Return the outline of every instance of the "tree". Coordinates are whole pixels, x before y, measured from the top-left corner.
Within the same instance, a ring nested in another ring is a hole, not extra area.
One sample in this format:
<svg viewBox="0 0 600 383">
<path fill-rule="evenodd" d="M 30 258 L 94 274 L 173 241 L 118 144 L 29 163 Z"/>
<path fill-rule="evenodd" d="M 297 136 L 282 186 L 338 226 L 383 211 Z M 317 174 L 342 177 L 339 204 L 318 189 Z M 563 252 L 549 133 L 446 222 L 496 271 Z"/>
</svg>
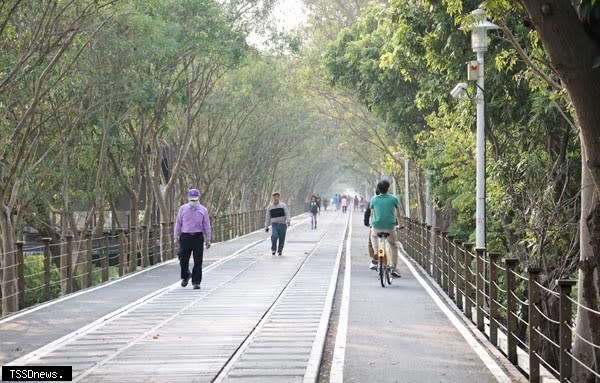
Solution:
<svg viewBox="0 0 600 383">
<path fill-rule="evenodd" d="M 520 0 L 547 51 L 552 65 L 558 74 L 571 100 L 580 136 L 582 157 L 582 182 L 589 180 L 594 185 L 592 190 L 588 184 L 582 183 L 582 203 L 580 227 L 580 261 L 578 302 L 596 311 L 600 308 L 599 284 L 600 244 L 600 139 L 600 112 L 597 101 L 600 97 L 600 71 L 596 68 L 600 54 L 600 41 L 598 15 L 599 3 L 592 0 L 582 1 L 577 9 L 569 0 L 561 0 L 550 3 L 538 0 Z M 575 326 L 595 344 L 600 344 L 600 325 L 588 310 L 579 310 Z M 600 365 L 600 353 L 596 348 L 592 350 L 577 337 L 574 347 L 575 356 L 590 363 L 597 371 Z M 588 382 L 595 381 L 589 372 L 575 364 L 576 375 L 574 381 Z"/>
<path fill-rule="evenodd" d="M 3 264 L 2 287 L 2 312 L 6 314 L 17 310 L 15 255 L 14 249 L 17 212 L 33 200 L 36 188 L 30 181 L 32 177 L 40 177 L 39 171 L 44 159 L 51 157 L 51 152 L 62 144 L 64 137 L 60 126 L 48 123 L 49 115 L 45 104 L 53 101 L 53 90 L 73 69 L 73 61 L 77 58 L 77 53 L 93 35 L 93 29 L 87 29 L 91 20 L 112 1 L 58 1 L 48 0 L 36 2 L 13 1 L 11 6 L 3 7 L 1 15 L 0 44 L 5 52 L 0 79 L 0 97 L 2 104 L 3 133 L 0 142 L 0 234 L 2 241 Z M 79 36 L 84 44 L 75 44 Z"/>
</svg>

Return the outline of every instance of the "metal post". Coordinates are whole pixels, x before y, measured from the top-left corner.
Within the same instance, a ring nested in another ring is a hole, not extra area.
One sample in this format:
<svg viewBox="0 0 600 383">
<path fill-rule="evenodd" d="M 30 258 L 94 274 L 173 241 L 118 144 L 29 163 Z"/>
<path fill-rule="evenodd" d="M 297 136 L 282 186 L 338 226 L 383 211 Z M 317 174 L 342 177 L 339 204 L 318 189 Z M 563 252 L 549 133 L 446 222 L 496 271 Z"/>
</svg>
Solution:
<svg viewBox="0 0 600 383">
<path fill-rule="evenodd" d="M 86 234 L 86 244 L 85 261 L 83 266 L 82 281 L 82 288 L 89 288 L 92 284 L 92 246 L 93 248 L 92 239 L 92 233 L 91 231 Z"/>
<path fill-rule="evenodd" d="M 571 327 L 572 319 L 572 304 L 569 298 L 572 288 L 577 282 L 572 280 L 559 280 L 558 283 L 560 290 L 559 302 L 560 308 L 559 318 L 560 326 L 559 330 L 560 355 L 560 382 L 570 382 L 572 373 L 572 361 L 569 355 L 571 349 L 572 335 Z"/>
<path fill-rule="evenodd" d="M 24 256 L 23 252 L 24 242 L 22 241 L 16 241 L 17 251 L 17 257 L 16 261 L 17 265 L 17 288 L 18 300 L 17 307 L 20 311 L 20 309 L 24 308 L 25 298 L 25 290 L 24 267 Z"/>
<path fill-rule="evenodd" d="M 489 274 L 490 278 L 489 283 L 489 307 L 490 309 L 489 314 L 490 342 L 495 346 L 497 346 L 498 332 L 498 325 L 497 321 L 498 305 L 497 298 L 498 300 L 497 277 L 497 262 L 500 256 L 500 253 L 489 253 Z"/>
<path fill-rule="evenodd" d="M 529 383 L 540 383 L 540 363 L 538 354 L 540 349 L 538 331 L 541 331 L 541 317 L 537 310 L 541 308 L 541 293 L 538 284 L 540 269 L 536 267 L 528 267 L 529 281 L 528 289 L 529 311 Z"/>
<path fill-rule="evenodd" d="M 465 303 L 465 314 L 472 322 L 473 316 L 472 303 L 472 299 L 474 295 L 472 291 L 472 275 L 471 271 L 473 248 L 474 244 L 470 243 L 465 243 L 464 262 Z"/>
<path fill-rule="evenodd" d="M 62 264 L 61 266 L 65 268 L 67 281 L 66 286 L 66 294 L 73 292 L 73 240 L 74 236 L 70 233 L 66 235 L 67 245 L 66 243 L 67 250 L 67 254 L 64 267 Z"/>
<path fill-rule="evenodd" d="M 440 239 L 440 233 L 441 229 L 438 227 L 434 227 L 433 230 L 432 242 L 433 260 L 433 277 L 437 282 L 439 286 L 440 283 L 440 277 L 438 255 L 438 243 Z"/>
<path fill-rule="evenodd" d="M 431 267 L 432 251 L 432 226 L 430 225 L 426 225 L 426 243 L 427 249 L 425 249 L 425 264 L 424 266 L 427 271 L 429 275 L 434 275 L 432 274 L 433 272 Z"/>
<path fill-rule="evenodd" d="M 509 361 L 516 366 L 518 362 L 517 351 L 517 340 L 516 333 L 518 324 L 516 314 L 517 304 L 517 300 L 515 296 L 516 283 L 515 272 L 516 267 L 519 262 L 517 258 L 504 259 L 505 265 L 505 276 L 507 295 L 507 343 L 507 354 Z"/>
<path fill-rule="evenodd" d="M 441 255 L 441 262 L 442 272 L 441 272 L 443 279 L 442 284 L 442 288 L 447 294 L 449 285 L 448 281 L 449 271 L 448 272 L 449 264 L 449 258 L 448 254 L 449 250 L 449 237 L 448 232 L 442 232 L 443 239 L 441 245 L 442 250 Z"/>
<path fill-rule="evenodd" d="M 108 281 L 109 275 L 109 268 L 110 264 L 109 259 L 110 254 L 109 247 L 109 243 L 108 236 L 106 233 L 103 238 L 103 243 L 104 251 L 101 260 L 100 264 L 101 266 L 101 276 L 102 282 L 104 282 Z"/>
<path fill-rule="evenodd" d="M 477 93 L 476 97 L 477 109 L 476 148 L 476 240 L 476 248 L 486 248 L 485 228 L 486 224 L 485 197 L 486 193 L 485 186 L 485 158 L 486 154 L 485 137 L 485 112 L 484 89 L 484 52 L 477 52 L 477 57 L 479 72 L 477 83 Z"/>
<path fill-rule="evenodd" d="M 455 278 L 454 276 L 456 272 L 455 265 L 455 258 L 454 260 L 455 252 L 455 235 L 448 235 L 447 254 L 447 280 L 448 278 L 447 285 L 447 293 L 450 299 L 454 300 L 455 296 L 455 286 L 452 285 L 455 283 Z"/>
<path fill-rule="evenodd" d="M 42 238 L 44 245 L 43 261 L 44 269 L 44 290 L 43 288 L 44 296 L 44 300 L 46 301 L 50 300 L 50 259 L 51 255 L 49 245 L 52 238 Z"/>
<path fill-rule="evenodd" d="M 476 310 L 477 326 L 479 330 L 483 332 L 485 330 L 484 325 L 484 284 L 485 282 L 483 277 L 484 269 L 484 264 L 485 248 L 476 248 L 476 306 Z"/>
<path fill-rule="evenodd" d="M 409 173 L 409 162 L 408 157 L 405 157 L 404 163 L 405 187 L 405 214 L 407 218 L 410 218 L 410 189 L 409 180 L 410 182 Z"/>
<path fill-rule="evenodd" d="M 456 295 L 455 301 L 457 306 L 460 310 L 463 310 L 463 292 L 460 287 L 461 272 L 461 260 L 460 262 L 461 257 L 459 256 L 462 250 L 462 246 L 463 242 L 461 239 L 454 239 L 454 262 L 455 260 L 454 280 Z"/>
</svg>

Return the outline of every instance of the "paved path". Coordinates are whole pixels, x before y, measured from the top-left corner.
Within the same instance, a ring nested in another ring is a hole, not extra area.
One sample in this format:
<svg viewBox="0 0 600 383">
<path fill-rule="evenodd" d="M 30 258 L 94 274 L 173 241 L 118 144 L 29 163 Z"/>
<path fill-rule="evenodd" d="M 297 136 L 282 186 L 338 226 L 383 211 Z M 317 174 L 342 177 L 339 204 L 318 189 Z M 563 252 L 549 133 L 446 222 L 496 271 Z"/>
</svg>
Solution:
<svg viewBox="0 0 600 383">
<path fill-rule="evenodd" d="M 468 343 L 468 331 L 455 326 L 421 276 L 409 270 L 410 260 L 399 265 L 404 277 L 388 288 L 381 288 L 374 272 L 367 269 L 368 259 L 366 254 L 367 230 L 361 224 L 362 216 L 329 211 L 320 214 L 318 230 L 311 230 L 306 216 L 294 218 L 282 258 L 270 255 L 268 235 L 258 232 L 227 242 L 214 244 L 205 255 L 205 271 L 201 290 L 179 287 L 178 264 L 172 261 L 95 288 L 23 312 L 0 321 L 0 362 L 4 365 L 72 365 L 74 382 L 317 382 L 338 275 L 345 261 L 351 268 L 335 297 L 336 305 L 341 305 L 337 340 L 331 375 L 331 382 L 509 382 L 495 362 L 485 353 L 479 341 Z"/>
<path fill-rule="evenodd" d="M 394 382 L 413 383 L 462 382 L 466 383 L 505 382 L 515 381 L 519 376 L 509 378 L 499 365 L 484 351 L 480 340 L 475 339 L 462 319 L 452 311 L 438 305 L 440 299 L 435 289 L 417 269 L 409 259 L 401 255 L 398 265 L 402 278 L 393 280 L 392 286 L 382 288 L 375 271 L 368 269 L 370 259 L 367 252 L 368 230 L 362 223 L 362 214 L 354 213 L 351 230 L 350 252 L 351 276 L 349 295 L 346 341 L 343 369 L 334 372 L 334 376 L 342 382 Z M 473 345 L 469 344 L 465 337 L 473 340 Z M 447 314 L 457 322 L 455 326 Z"/>
<path fill-rule="evenodd" d="M 266 233 L 257 233 L 242 239 L 221 245 L 217 244 L 207 253 L 207 260 L 213 264 L 205 269 L 201 291 L 181 287 L 174 277 L 178 275 L 177 264 L 173 261 L 114 284 L 91 290 L 0 322 L 3 360 L 12 360 L 11 365 L 72 365 L 74 381 L 89 382 L 202 382 L 220 381 L 295 382 L 317 375 L 341 253 L 339 247 L 345 234 L 346 221 L 344 216 L 332 214 L 324 218 L 320 230 L 311 230 L 305 218 L 294 219 L 295 227 L 290 228 L 283 256 L 271 256 Z"/>
</svg>

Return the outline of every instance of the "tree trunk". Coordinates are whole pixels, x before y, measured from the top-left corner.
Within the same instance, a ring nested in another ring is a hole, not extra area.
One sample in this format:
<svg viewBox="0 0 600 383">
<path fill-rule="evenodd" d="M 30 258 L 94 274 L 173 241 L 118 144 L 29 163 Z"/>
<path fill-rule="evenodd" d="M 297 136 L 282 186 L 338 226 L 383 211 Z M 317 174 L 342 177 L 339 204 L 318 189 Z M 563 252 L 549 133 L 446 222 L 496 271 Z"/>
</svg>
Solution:
<svg viewBox="0 0 600 383">
<path fill-rule="evenodd" d="M 12 221 L 12 210 L 4 205 L 0 216 L 0 233 L 2 233 L 2 278 L 1 282 L 2 298 L 2 316 L 18 311 L 18 293 L 16 259 L 14 229 L 14 225 Z"/>
<path fill-rule="evenodd" d="M 597 194 L 600 190 L 600 109 L 597 104 L 600 99 L 600 70 L 593 68 L 593 63 L 596 57 L 600 55 L 600 42 L 595 41 L 585 32 L 583 24 L 580 20 L 570 0 L 560 0 L 549 2 L 545 0 L 521 0 L 527 11 L 547 51 L 553 66 L 565 86 L 574 107 L 577 123 L 581 130 L 580 137 L 582 148 L 589 154 L 586 162 Z"/>
<path fill-rule="evenodd" d="M 596 246 L 588 224 L 590 218 L 595 216 L 596 226 L 599 218 L 599 207 L 598 194 L 594 192 L 594 188 L 588 168 L 585 164 L 585 155 L 583 154 L 582 169 L 580 237 L 580 261 L 578 299 L 580 304 L 597 310 L 599 300 L 597 288 L 599 281 L 599 277 L 597 268 L 599 255 L 596 238 Z M 600 322 L 587 310 L 578 309 L 575 325 L 576 330 L 581 337 L 596 344 L 600 342 Z M 573 348 L 573 355 L 587 365 L 598 369 L 598 356 L 593 354 L 595 350 L 576 336 Z M 578 363 L 574 363 L 573 382 L 591 383 L 595 381 L 593 374 L 585 369 L 580 367 Z"/>
<path fill-rule="evenodd" d="M 599 43 L 587 34 L 574 6 L 570 0 L 557 0 L 550 2 L 546 0 L 521 0 L 550 58 L 551 63 L 564 84 L 574 108 L 577 125 L 580 129 L 580 136 L 582 159 L 582 202 L 580 226 L 580 262 L 578 296 L 579 303 L 593 310 L 598 310 L 598 267 L 600 259 L 600 109 L 597 104 L 600 99 L 600 70 L 593 68 L 593 62 L 600 54 Z M 578 309 L 576 323 L 576 332 L 595 344 L 600 344 L 600 326 L 597 318 L 592 319 L 593 314 L 586 310 Z M 585 360 L 587 365 L 596 370 L 600 368 L 597 352 L 584 345 L 580 339 L 576 338 L 574 346 L 575 355 Z M 574 363 L 574 382 L 593 382 L 594 378 L 580 367 L 578 363 Z"/>
</svg>

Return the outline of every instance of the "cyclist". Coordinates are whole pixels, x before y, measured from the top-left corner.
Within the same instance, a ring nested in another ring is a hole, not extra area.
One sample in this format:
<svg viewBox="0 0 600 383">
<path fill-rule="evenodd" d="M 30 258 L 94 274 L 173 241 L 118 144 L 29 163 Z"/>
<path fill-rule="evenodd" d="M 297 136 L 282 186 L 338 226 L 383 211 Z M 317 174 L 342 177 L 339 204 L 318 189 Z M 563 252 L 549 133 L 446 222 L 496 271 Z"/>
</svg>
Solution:
<svg viewBox="0 0 600 383">
<path fill-rule="evenodd" d="M 401 276 L 397 269 L 398 251 L 397 237 L 395 228 L 401 220 L 400 209 L 400 204 L 398 200 L 394 195 L 388 194 L 390 184 L 386 179 L 378 183 L 377 187 L 380 191 L 380 195 L 376 196 L 370 201 L 369 208 L 371 211 L 371 242 L 374 252 L 378 253 L 377 244 L 377 234 L 381 232 L 388 232 L 389 236 L 387 238 L 392 250 L 391 258 L 392 274 L 395 278 Z"/>
<path fill-rule="evenodd" d="M 312 216 L 311 219 L 311 229 L 316 229 L 317 227 L 317 215 L 320 211 L 320 207 L 316 196 L 312 194 L 311 199 L 309 205 L 309 210 Z"/>
<path fill-rule="evenodd" d="M 371 241 L 371 222 L 370 224 L 371 211 L 368 204 L 364 212 L 364 225 L 369 228 L 368 243 L 368 252 L 371 259 L 370 266 L 369 264 L 369 269 L 376 270 L 378 265 L 378 257 L 377 252 L 373 250 L 374 246 Z M 378 184 L 375 191 L 376 196 L 380 195 L 379 186 Z"/>
</svg>

